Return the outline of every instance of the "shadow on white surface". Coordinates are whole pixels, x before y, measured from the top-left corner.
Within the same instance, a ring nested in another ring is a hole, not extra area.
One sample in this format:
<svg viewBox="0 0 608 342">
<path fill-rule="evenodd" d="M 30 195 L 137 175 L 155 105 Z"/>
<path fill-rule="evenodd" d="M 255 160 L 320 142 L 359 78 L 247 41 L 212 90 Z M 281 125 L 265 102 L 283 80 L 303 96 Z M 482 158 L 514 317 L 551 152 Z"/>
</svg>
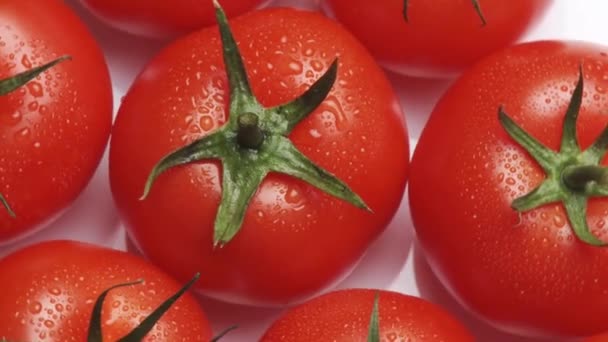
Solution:
<svg viewBox="0 0 608 342">
<path fill-rule="evenodd" d="M 421 297 L 441 306 L 450 312 L 472 331 L 479 341 L 504 342 L 547 342 L 550 340 L 542 339 L 534 339 L 521 337 L 508 334 L 499 331 L 480 320 L 470 313 L 453 298 L 432 271 L 426 260 L 422 248 L 416 241 L 413 245 L 414 272 L 417 285 Z"/>
<path fill-rule="evenodd" d="M 338 285 L 336 289 L 359 288 L 365 288 L 380 289 L 389 288 L 394 282 L 406 263 L 414 237 L 409 216 L 407 201 L 402 199 L 399 209 L 391 222 L 383 233 L 370 247 L 362 259 L 350 275 Z"/>
<path fill-rule="evenodd" d="M 109 188 L 107 153 L 106 153 L 92 179 L 85 189 L 76 200 L 64 213 L 48 226 L 37 233 L 8 246 L 4 246 L 0 251 L 0 258 L 16 250 L 41 241 L 63 239 L 67 239 L 88 242 L 109 247 L 115 247 L 122 236 L 118 217 Z"/>
</svg>

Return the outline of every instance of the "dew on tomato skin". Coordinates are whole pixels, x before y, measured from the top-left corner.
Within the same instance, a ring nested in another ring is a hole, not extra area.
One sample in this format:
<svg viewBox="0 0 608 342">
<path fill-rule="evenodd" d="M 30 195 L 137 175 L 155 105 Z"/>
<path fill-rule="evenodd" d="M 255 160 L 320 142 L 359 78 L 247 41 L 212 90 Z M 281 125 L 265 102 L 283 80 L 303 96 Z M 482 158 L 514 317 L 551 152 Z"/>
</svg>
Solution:
<svg viewBox="0 0 608 342">
<path fill-rule="evenodd" d="M 42 310 L 42 304 L 38 301 L 34 301 L 28 305 L 28 311 L 32 314 L 39 314 Z"/>
</svg>

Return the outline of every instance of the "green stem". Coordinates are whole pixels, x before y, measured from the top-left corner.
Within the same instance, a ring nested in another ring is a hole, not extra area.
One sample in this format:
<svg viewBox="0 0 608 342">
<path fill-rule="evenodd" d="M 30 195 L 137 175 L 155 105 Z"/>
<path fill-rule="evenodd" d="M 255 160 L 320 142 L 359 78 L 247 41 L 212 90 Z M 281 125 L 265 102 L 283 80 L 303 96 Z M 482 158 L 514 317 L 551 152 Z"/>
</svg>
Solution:
<svg viewBox="0 0 608 342">
<path fill-rule="evenodd" d="M 259 119 L 257 115 L 253 113 L 244 113 L 238 116 L 238 125 L 237 140 L 240 146 L 245 148 L 252 149 L 258 149 L 262 144 L 264 140 L 264 134 L 259 125 Z"/>
<path fill-rule="evenodd" d="M 564 168 L 562 175 L 562 179 L 565 185 L 572 190 L 575 191 L 581 192 L 586 190 L 588 185 L 595 183 L 601 186 L 608 186 L 608 168 L 597 165 L 572 165 Z"/>
</svg>

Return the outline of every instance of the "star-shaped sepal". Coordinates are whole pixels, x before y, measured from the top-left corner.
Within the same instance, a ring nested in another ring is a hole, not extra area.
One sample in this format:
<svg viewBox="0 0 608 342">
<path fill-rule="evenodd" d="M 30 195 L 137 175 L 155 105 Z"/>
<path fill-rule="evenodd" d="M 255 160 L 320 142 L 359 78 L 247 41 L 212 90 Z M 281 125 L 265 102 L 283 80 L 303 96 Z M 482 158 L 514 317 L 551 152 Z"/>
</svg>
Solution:
<svg viewBox="0 0 608 342">
<path fill-rule="evenodd" d="M 314 111 L 324 100 L 332 88 L 337 77 L 338 61 L 334 61 L 328 69 L 310 88 L 297 98 L 285 104 L 270 108 L 265 108 L 258 102 L 251 89 L 242 58 L 229 26 L 224 12 L 218 3 L 214 1 L 223 49 L 223 56 L 230 88 L 229 119 L 226 124 L 214 132 L 168 154 L 157 163 L 150 173 L 141 199 L 146 199 L 156 179 L 165 171 L 173 167 L 201 160 L 214 159 L 220 160 L 222 164 L 222 197 L 216 217 L 214 229 L 214 246 L 222 246 L 230 241 L 238 232 L 242 225 L 248 204 L 263 180 L 270 171 L 286 174 L 301 179 L 332 196 L 346 201 L 360 208 L 370 210 L 362 199 L 343 182 L 329 172 L 316 165 L 299 151 L 287 137 L 296 125 Z"/>
<path fill-rule="evenodd" d="M 519 212 L 525 212 L 547 204 L 561 202 L 565 208 L 569 222 L 575 234 L 581 241 L 594 246 L 605 246 L 606 243 L 597 238 L 591 231 L 588 225 L 586 216 L 588 199 L 592 197 L 601 197 L 608 196 L 608 169 L 600 163 L 608 148 L 608 125 L 602 132 L 592 145 L 583 151 L 579 145 L 576 132 L 576 124 L 582 103 L 584 83 L 582 66 L 579 70 L 579 77 L 565 115 L 560 150 L 557 152 L 550 149 L 531 136 L 519 126 L 509 117 L 501 106 L 498 113 L 500 123 L 507 132 L 542 168 L 546 174 L 544 181 L 537 187 L 527 194 L 512 201 L 512 207 Z"/>
</svg>

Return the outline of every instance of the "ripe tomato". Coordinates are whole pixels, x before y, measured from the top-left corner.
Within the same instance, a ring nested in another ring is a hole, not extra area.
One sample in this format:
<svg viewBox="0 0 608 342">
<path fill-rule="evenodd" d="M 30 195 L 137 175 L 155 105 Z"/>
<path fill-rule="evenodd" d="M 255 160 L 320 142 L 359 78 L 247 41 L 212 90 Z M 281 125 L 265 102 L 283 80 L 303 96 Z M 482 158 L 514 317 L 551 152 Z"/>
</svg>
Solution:
<svg viewBox="0 0 608 342">
<path fill-rule="evenodd" d="M 113 194 L 132 239 L 145 256 L 182 281 L 199 269 L 206 276 L 195 286 L 207 295 L 227 301 L 268 306 L 300 301 L 329 287 L 346 276 L 393 217 L 401 200 L 406 182 L 408 161 L 408 143 L 405 122 L 390 83 L 363 47 L 340 26 L 316 13 L 291 9 L 268 9 L 244 15 L 231 22 L 253 91 L 261 106 L 247 95 L 248 102 L 229 106 L 246 110 L 229 113 L 228 102 L 241 101 L 248 84 L 241 79 L 238 97 L 229 92 L 218 28 L 206 29 L 180 39 L 160 53 L 144 70 L 125 97 L 117 117 L 110 150 L 110 175 Z M 243 116 L 251 118 L 259 116 L 263 142 L 259 147 L 243 147 L 233 131 Z M 140 200 L 151 171 L 161 158 L 178 149 L 188 155 L 180 155 L 178 162 L 186 165 L 172 168 L 158 177 L 145 200 Z M 293 106 L 305 109 L 310 114 L 297 125 L 283 121 L 293 118 L 292 107 L 273 107 L 293 100 L 304 93 L 307 98 Z M 319 185 L 350 198 L 358 205 L 371 207 L 371 213 L 317 189 Z M 192 151 L 202 155 L 224 155 L 222 160 L 200 160 Z M 219 137 L 205 149 L 198 149 L 198 145 Z M 277 163 L 276 151 L 289 156 Z M 291 134 L 276 134 L 277 129 L 287 131 L 293 125 Z M 265 178 L 265 166 L 273 166 Z M 307 181 L 283 174 L 296 174 Z M 307 91 L 316 80 L 315 91 Z M 331 64 L 337 55 L 340 63 Z M 228 64 L 234 67 L 233 55 Z M 312 98 L 318 103 L 309 107 Z M 217 209 L 223 195 L 223 206 Z M 337 79 L 331 88 L 332 77 Z"/>
<path fill-rule="evenodd" d="M 83 4 L 97 16 L 110 25 L 130 33 L 154 37 L 169 37 L 188 32 L 215 24 L 214 8 L 210 0 L 195 1 L 189 0 L 175 0 L 171 1 L 161 0 L 135 1 L 113 0 L 80 0 Z M 269 0 L 223 0 L 222 5 L 230 17 L 241 15 L 261 5 Z"/>
<path fill-rule="evenodd" d="M 143 279 L 144 283 L 112 289 L 107 295 L 103 303 L 101 319 L 103 336 L 103 341 L 115 341 L 129 333 L 146 317 L 182 287 L 170 277 L 142 259 L 124 252 L 72 241 L 49 241 L 22 249 L 0 261 L 0 280 L 3 284 L 3 293 L 0 297 L 0 336 L 11 341 L 86 341 L 87 335 L 95 301 L 106 290 L 116 285 Z M 211 331 L 206 317 L 194 297 L 186 293 L 174 303 L 156 324 L 145 341 L 154 339 L 172 341 L 210 341 Z"/>
<path fill-rule="evenodd" d="M 323 5 L 327 12 L 347 27 L 366 46 L 382 65 L 396 72 L 425 77 L 446 77 L 460 72 L 485 55 L 512 44 L 530 27 L 549 6 L 552 0 L 477 0 L 482 17 L 476 10 L 473 0 L 435 0 L 431 1 L 417 0 L 389 0 L 377 1 L 355 0 L 325 0 Z M 404 11 L 407 7 L 408 22 L 404 19 Z"/>
<path fill-rule="evenodd" d="M 103 154 L 109 135 L 112 117 L 112 96 L 109 75 L 103 54 L 86 28 L 64 3 L 58 0 L 41 1 L 24 0 L 20 1 L 1 1 L 0 7 L 0 80 L 11 78 L 16 75 L 49 62 L 63 55 L 70 55 L 72 59 L 56 65 L 22 87 L 0 97 L 0 190 L 15 213 L 15 218 L 10 217 L 7 211 L 0 209 L 0 243 L 5 243 L 31 233 L 50 221 L 75 200 L 91 178 Z"/>
<path fill-rule="evenodd" d="M 544 41 L 515 46 L 487 58 L 465 73 L 448 91 L 436 106 L 420 139 L 413 157 L 409 191 L 411 212 L 419 239 L 436 274 L 460 302 L 500 329 L 525 335 L 586 336 L 604 331 L 608 324 L 608 250 L 600 246 L 608 233 L 605 223 L 608 207 L 604 186 L 604 137 L 590 149 L 608 122 L 605 110 L 608 106 L 608 48 L 596 45 L 571 42 Z M 581 62 L 584 78 L 577 82 Z M 579 99 L 583 105 L 577 110 Z"/>
<path fill-rule="evenodd" d="M 380 341 L 417 341 L 427 339 L 434 341 L 467 342 L 475 340 L 465 327 L 442 308 L 422 299 L 394 292 L 363 289 L 350 289 L 332 292 L 313 299 L 296 307 L 290 309 L 268 328 L 260 342 L 346 341 L 356 342 L 368 341 L 370 319 L 376 294 L 378 294 L 378 310 Z"/>
<path fill-rule="evenodd" d="M 584 340 L 583 342 L 608 342 L 608 333 L 604 333 L 606 334 L 597 335 Z"/>
</svg>

